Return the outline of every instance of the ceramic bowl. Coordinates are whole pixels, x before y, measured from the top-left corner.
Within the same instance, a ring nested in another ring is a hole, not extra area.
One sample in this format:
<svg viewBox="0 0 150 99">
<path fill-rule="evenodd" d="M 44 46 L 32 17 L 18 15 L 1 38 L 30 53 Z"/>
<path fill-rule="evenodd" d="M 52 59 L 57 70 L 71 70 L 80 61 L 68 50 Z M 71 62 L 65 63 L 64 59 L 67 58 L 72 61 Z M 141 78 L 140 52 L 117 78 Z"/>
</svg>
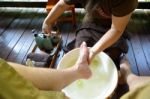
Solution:
<svg viewBox="0 0 150 99">
<path fill-rule="evenodd" d="M 118 73 L 115 65 L 111 58 L 105 53 L 103 52 L 101 52 L 94 58 L 90 65 L 90 68 L 92 72 L 92 76 L 88 79 L 80 79 L 75 81 L 66 87 L 62 90 L 65 94 L 67 96 L 71 99 L 103 99 L 109 97 L 114 91 L 117 85 L 118 79 Z M 80 49 L 78 48 L 72 50 L 63 56 L 63 57 L 58 65 L 57 69 L 69 68 L 70 67 L 74 65 L 77 60 L 79 56 Z"/>
</svg>

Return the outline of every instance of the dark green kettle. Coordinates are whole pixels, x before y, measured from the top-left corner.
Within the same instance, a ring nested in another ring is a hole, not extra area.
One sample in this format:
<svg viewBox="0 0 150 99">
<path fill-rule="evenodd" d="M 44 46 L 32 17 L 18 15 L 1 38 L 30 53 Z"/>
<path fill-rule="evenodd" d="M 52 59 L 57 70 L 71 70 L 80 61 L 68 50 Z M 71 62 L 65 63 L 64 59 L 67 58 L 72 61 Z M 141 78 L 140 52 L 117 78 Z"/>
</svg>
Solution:
<svg viewBox="0 0 150 99">
<path fill-rule="evenodd" d="M 58 35 L 54 35 L 48 36 L 43 33 L 39 33 L 38 35 L 38 33 L 34 33 L 34 38 L 38 47 L 42 50 L 44 50 L 48 51 L 52 50 L 59 41 L 60 39 Z"/>
</svg>

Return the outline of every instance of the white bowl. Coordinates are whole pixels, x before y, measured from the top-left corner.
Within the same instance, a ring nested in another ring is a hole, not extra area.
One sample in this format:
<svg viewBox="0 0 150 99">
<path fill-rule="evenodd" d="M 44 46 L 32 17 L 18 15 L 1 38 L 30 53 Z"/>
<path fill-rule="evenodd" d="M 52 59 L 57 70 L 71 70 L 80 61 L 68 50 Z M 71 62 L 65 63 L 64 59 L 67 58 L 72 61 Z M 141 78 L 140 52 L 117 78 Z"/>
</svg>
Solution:
<svg viewBox="0 0 150 99">
<path fill-rule="evenodd" d="M 116 67 L 114 63 L 110 57 L 106 54 L 103 52 L 101 52 L 94 58 L 90 66 L 91 70 L 92 70 L 92 74 L 91 78 L 87 79 L 80 79 L 75 81 L 71 84 L 66 87 L 62 90 L 66 95 L 67 96 L 71 99 L 103 99 L 108 97 L 112 94 L 115 89 L 117 85 L 118 79 L 118 75 Z M 78 58 L 79 56 L 79 48 L 77 48 L 72 50 L 63 56 L 63 57 L 58 65 L 57 69 L 67 68 L 73 66 Z"/>
</svg>

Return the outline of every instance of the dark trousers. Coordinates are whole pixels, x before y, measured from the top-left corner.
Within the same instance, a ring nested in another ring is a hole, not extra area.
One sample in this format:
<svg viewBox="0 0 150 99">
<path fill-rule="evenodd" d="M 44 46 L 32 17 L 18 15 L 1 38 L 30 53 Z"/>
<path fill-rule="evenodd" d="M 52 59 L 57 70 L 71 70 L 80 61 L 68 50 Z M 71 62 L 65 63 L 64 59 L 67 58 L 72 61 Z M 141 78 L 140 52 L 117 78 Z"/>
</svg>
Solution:
<svg viewBox="0 0 150 99">
<path fill-rule="evenodd" d="M 88 47 L 92 47 L 104 34 L 105 33 L 107 32 L 110 27 L 108 26 L 101 26 L 93 24 L 86 24 L 88 25 L 83 25 L 79 30 L 78 28 L 77 33 L 75 41 L 75 47 L 79 47 L 84 40 L 86 42 Z M 127 53 L 128 49 L 128 44 L 127 46 L 126 38 L 125 38 L 122 36 L 117 42 L 110 47 L 104 50 L 104 52 L 106 52 L 112 59 L 117 67 L 118 71 L 120 68 L 120 58 L 123 53 Z"/>
</svg>

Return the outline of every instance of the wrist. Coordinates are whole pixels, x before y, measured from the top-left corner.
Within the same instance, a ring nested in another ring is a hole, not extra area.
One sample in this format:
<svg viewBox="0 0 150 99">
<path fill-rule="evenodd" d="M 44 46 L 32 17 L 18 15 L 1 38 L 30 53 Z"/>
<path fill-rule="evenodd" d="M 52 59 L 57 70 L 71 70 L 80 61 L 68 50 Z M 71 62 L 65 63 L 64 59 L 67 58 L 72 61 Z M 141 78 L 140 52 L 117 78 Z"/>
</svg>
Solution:
<svg viewBox="0 0 150 99">
<path fill-rule="evenodd" d="M 92 56 L 93 57 L 98 53 L 91 48 L 90 51 L 90 52 Z"/>
<path fill-rule="evenodd" d="M 80 74 L 79 70 L 78 66 L 79 68 L 79 64 L 75 64 L 74 66 L 70 68 L 71 74 L 75 81 L 76 80 L 81 78 L 81 74 Z"/>
<path fill-rule="evenodd" d="M 46 18 L 43 23 L 47 25 L 48 26 L 50 26 L 52 23 L 50 19 L 48 18 Z"/>
</svg>

